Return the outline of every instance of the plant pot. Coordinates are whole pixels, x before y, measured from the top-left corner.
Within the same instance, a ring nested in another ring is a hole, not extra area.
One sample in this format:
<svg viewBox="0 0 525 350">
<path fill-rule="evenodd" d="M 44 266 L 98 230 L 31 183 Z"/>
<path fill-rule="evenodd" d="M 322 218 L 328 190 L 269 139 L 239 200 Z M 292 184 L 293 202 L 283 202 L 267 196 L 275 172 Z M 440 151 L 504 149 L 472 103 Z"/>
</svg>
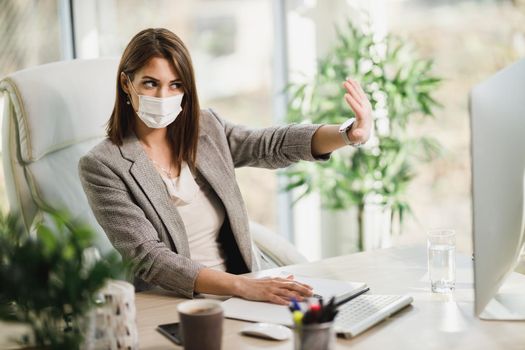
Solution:
<svg viewBox="0 0 525 350">
<path fill-rule="evenodd" d="M 103 304 L 90 310 L 84 321 L 83 333 L 85 338 L 84 343 L 81 347 L 82 350 L 106 349 L 110 350 L 125 349 L 129 349 L 134 350 L 139 348 L 138 341 L 138 333 L 136 325 L 135 293 L 134 286 L 128 282 L 115 280 L 109 280 L 105 287 L 101 289 L 99 294 Z"/>
<path fill-rule="evenodd" d="M 363 251 L 386 248 L 391 247 L 392 243 L 391 237 L 392 233 L 391 212 L 392 214 L 391 206 L 379 203 L 369 202 L 364 205 L 362 225 L 363 225 Z"/>
<path fill-rule="evenodd" d="M 391 216 L 391 206 L 378 203 L 369 200 L 361 209 L 357 206 L 342 210 L 321 209 L 321 243 L 321 253 L 323 258 L 353 253 L 363 250 L 364 251 L 391 247 L 392 243 L 391 236 L 392 231 Z M 362 235 L 361 246 L 360 248 L 359 238 L 360 224 Z M 361 224 L 359 218 L 360 210 L 362 210 Z"/>
<path fill-rule="evenodd" d="M 321 252 L 322 258 L 336 256 L 358 252 L 358 228 L 357 219 L 358 211 L 356 206 L 351 208 L 342 210 L 325 209 L 321 208 Z"/>
</svg>

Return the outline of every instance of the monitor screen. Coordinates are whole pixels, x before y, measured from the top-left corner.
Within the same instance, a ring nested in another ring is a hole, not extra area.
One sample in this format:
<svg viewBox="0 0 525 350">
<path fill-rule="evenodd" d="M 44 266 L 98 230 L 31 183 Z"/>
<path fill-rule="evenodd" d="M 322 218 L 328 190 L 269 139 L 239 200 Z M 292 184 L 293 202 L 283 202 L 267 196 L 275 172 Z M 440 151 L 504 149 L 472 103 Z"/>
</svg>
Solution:
<svg viewBox="0 0 525 350">
<path fill-rule="evenodd" d="M 501 285 L 507 280 L 517 264 L 524 243 L 525 153 L 525 58 L 491 76 L 471 90 L 470 97 L 472 175 L 472 194 L 475 290 L 475 313 L 482 318 L 487 306 L 496 296 Z M 522 305 L 525 300 L 525 287 L 521 295 Z M 501 319 L 513 318 L 507 315 Z"/>
</svg>

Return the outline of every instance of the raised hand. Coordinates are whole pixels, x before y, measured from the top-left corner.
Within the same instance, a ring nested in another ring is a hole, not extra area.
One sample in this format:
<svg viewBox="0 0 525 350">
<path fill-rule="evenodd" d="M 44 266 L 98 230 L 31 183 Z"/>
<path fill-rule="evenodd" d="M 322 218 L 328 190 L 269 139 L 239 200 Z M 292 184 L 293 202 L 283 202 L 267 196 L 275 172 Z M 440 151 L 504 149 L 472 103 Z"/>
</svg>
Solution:
<svg viewBox="0 0 525 350">
<path fill-rule="evenodd" d="M 360 144 L 366 142 L 369 138 L 372 126 L 372 107 L 366 95 L 358 82 L 350 78 L 347 78 L 343 85 L 347 92 L 344 96 L 347 103 L 354 112 L 356 119 L 352 127 L 348 132 L 348 137 L 353 143 Z"/>
</svg>

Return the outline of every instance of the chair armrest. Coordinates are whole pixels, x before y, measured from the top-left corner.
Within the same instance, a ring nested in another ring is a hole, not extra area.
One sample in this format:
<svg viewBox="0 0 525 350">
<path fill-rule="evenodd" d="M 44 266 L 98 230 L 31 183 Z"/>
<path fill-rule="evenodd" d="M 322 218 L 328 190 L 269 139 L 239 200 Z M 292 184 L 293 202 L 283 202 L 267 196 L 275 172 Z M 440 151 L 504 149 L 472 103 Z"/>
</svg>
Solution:
<svg viewBox="0 0 525 350">
<path fill-rule="evenodd" d="M 264 258 L 268 258 L 277 266 L 284 266 L 308 262 L 308 260 L 298 251 L 294 245 L 284 238 L 258 223 L 250 221 L 250 231 L 255 244 L 265 256 Z"/>
</svg>

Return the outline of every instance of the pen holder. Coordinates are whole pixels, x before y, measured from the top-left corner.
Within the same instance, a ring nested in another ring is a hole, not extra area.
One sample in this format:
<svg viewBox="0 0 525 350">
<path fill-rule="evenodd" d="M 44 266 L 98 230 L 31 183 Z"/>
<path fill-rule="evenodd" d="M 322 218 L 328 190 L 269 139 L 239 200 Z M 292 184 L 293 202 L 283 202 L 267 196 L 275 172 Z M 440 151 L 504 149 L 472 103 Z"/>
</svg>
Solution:
<svg viewBox="0 0 525 350">
<path fill-rule="evenodd" d="M 335 331 L 333 326 L 333 322 L 326 322 L 324 323 L 316 323 L 299 326 L 294 329 L 294 350 L 334 350 L 336 337 Z"/>
<path fill-rule="evenodd" d="M 85 340 L 81 350 L 93 350 L 97 349 L 116 350 L 122 349 L 139 350 L 138 337 L 136 322 L 135 295 L 135 289 L 133 285 L 125 281 L 113 280 L 109 280 L 106 284 L 99 292 L 98 298 L 101 304 L 90 311 L 87 320 Z"/>
</svg>

